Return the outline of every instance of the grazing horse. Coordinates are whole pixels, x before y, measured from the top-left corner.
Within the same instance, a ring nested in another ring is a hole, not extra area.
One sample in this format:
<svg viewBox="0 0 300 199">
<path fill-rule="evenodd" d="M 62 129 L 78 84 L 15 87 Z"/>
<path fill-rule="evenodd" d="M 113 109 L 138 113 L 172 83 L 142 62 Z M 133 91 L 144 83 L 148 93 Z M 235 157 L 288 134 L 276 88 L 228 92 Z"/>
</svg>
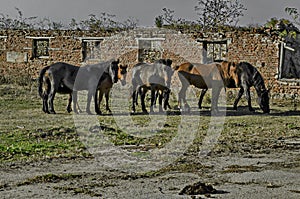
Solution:
<svg viewBox="0 0 300 199">
<path fill-rule="evenodd" d="M 106 109 L 108 112 L 112 112 L 111 111 L 109 107 L 109 94 L 111 89 L 113 85 L 113 83 L 112 79 L 109 75 L 109 74 L 104 73 L 102 77 L 100 78 L 104 80 L 100 82 L 102 83 L 100 84 L 97 90 L 99 91 L 99 100 L 98 105 L 100 110 L 100 105 L 103 98 L 103 95 L 105 95 L 106 103 Z M 118 74 L 118 80 L 120 80 L 123 87 L 126 83 L 127 67 L 128 67 L 127 65 L 125 66 L 120 65 L 119 67 Z"/>
<path fill-rule="evenodd" d="M 204 64 L 192 64 L 188 62 L 175 67 L 174 69 L 178 72 L 179 78 L 181 82 L 182 86 L 178 96 L 178 108 L 182 110 L 188 111 L 191 109 L 187 103 L 185 95 L 186 95 L 186 91 L 189 85 L 193 85 L 198 88 L 206 90 L 212 87 L 212 106 L 211 108 L 212 112 L 218 112 L 217 104 L 220 92 L 222 88 L 226 85 L 228 85 L 234 82 L 234 84 L 239 85 L 239 81 L 237 71 L 238 70 L 235 64 L 236 63 L 224 61 L 220 63 Z M 200 99 L 198 103 L 200 109 L 201 108 Z M 181 104 L 182 100 L 184 104 L 183 108 Z"/>
<path fill-rule="evenodd" d="M 165 104 L 165 108 L 169 97 L 171 80 L 173 74 L 173 70 L 170 66 L 171 60 L 167 61 L 169 62 L 159 61 L 152 64 L 144 63 L 139 63 L 134 66 L 132 70 L 132 84 L 133 88 L 132 97 L 132 110 L 133 114 L 136 110 L 135 107 L 137 100 L 137 95 L 140 94 L 141 96 L 141 100 L 142 112 L 147 113 L 145 106 L 145 96 L 147 91 L 151 89 L 151 101 L 150 112 L 153 112 L 153 107 L 157 90 L 161 92 L 159 96 L 159 111 L 162 112 L 162 96 L 164 96 Z"/>
<path fill-rule="evenodd" d="M 260 107 L 263 111 L 264 113 L 268 113 L 270 112 L 269 101 L 269 93 L 268 89 L 266 89 L 262 75 L 259 72 L 254 66 L 247 62 L 242 62 L 238 64 L 239 71 L 240 71 L 239 75 L 240 81 L 240 89 L 237 97 L 234 103 L 234 109 L 237 110 L 237 105 L 244 92 L 245 91 L 246 91 L 245 95 L 248 102 L 248 106 L 250 111 L 254 111 L 254 110 L 251 105 L 250 87 L 254 86 L 258 96 L 258 103 Z"/>
<path fill-rule="evenodd" d="M 105 62 L 97 64 L 80 67 L 69 64 L 62 62 L 58 62 L 44 68 L 40 71 L 39 80 L 39 86 L 38 91 L 43 100 L 43 111 L 46 113 L 51 113 L 55 114 L 53 103 L 54 98 L 56 93 L 65 93 L 70 95 L 67 110 L 69 113 L 71 110 L 71 104 L 73 94 L 73 108 L 75 113 L 79 113 L 76 108 L 77 102 L 77 91 L 84 90 L 88 90 L 88 95 L 86 111 L 89 114 L 91 114 L 90 109 L 90 105 L 91 99 L 94 95 L 95 108 L 95 112 L 99 114 L 101 113 L 97 104 L 97 95 L 96 91 L 101 83 L 105 78 L 104 74 L 108 74 L 114 83 L 118 81 L 119 60 L 115 61 Z"/>
<path fill-rule="evenodd" d="M 237 98 L 235 99 L 234 106 L 233 105 L 234 110 L 237 110 L 237 105 L 243 94 L 246 91 L 245 95 L 248 102 L 248 107 L 250 111 L 255 111 L 252 107 L 251 102 L 250 87 L 254 86 L 258 96 L 258 103 L 260 107 L 263 111 L 264 113 L 268 113 L 270 112 L 269 103 L 269 91 L 266 89 L 263 78 L 256 68 L 247 62 L 242 62 L 238 64 L 237 65 L 238 69 L 238 73 L 240 85 L 239 84 L 240 89 Z M 201 107 L 201 104 L 204 96 L 207 90 L 208 89 L 203 89 L 200 96 L 199 103 L 199 107 Z M 226 85 L 226 87 L 233 88 L 232 84 L 230 85 Z"/>
</svg>

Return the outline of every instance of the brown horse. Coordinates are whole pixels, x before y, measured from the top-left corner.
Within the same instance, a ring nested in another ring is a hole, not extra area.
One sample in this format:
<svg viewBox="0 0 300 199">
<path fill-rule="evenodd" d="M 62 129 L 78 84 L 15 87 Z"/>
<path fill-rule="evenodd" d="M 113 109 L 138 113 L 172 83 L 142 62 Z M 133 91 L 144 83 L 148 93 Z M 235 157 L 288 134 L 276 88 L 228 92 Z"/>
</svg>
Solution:
<svg viewBox="0 0 300 199">
<path fill-rule="evenodd" d="M 187 111 L 191 109 L 187 103 L 185 95 L 186 95 L 186 91 L 189 85 L 193 85 L 198 88 L 203 89 L 207 89 L 212 88 L 212 105 L 211 110 L 214 112 L 218 112 L 217 104 L 221 89 L 226 87 L 234 82 L 235 85 L 239 85 L 238 70 L 235 63 L 231 62 L 224 61 L 220 63 L 204 64 L 192 64 L 188 62 L 175 67 L 174 69 L 178 71 L 179 78 L 182 84 L 182 86 L 178 96 L 178 108 Z M 184 104 L 184 107 L 181 106 L 181 100 Z M 198 102 L 199 107 L 200 109 L 200 102 Z"/>
<path fill-rule="evenodd" d="M 113 83 L 112 79 L 109 75 L 105 73 L 101 78 L 102 79 L 101 83 L 97 89 L 99 92 L 99 98 L 98 105 L 100 110 L 100 105 L 104 95 L 105 95 L 106 103 L 106 109 L 108 112 L 112 112 L 111 111 L 109 107 L 109 94 L 111 89 L 113 85 Z M 126 83 L 127 67 L 128 67 L 127 65 L 125 66 L 120 65 L 119 67 L 118 74 L 118 80 L 120 80 L 122 85 L 124 86 Z"/>
<path fill-rule="evenodd" d="M 248 103 L 248 107 L 251 112 L 255 111 L 252 106 L 251 103 L 250 87 L 254 87 L 257 93 L 258 100 L 257 100 L 260 107 L 263 111 L 264 113 L 268 113 L 270 112 L 269 101 L 269 91 L 266 87 L 264 83 L 264 80 L 262 76 L 259 72 L 254 66 L 247 62 L 241 62 L 237 64 L 240 86 L 239 84 L 240 89 L 238 95 L 235 100 L 233 107 L 234 110 L 237 110 L 237 107 L 238 103 L 244 92 Z M 201 104 L 204 96 L 207 90 L 208 89 L 203 89 L 200 96 L 199 101 L 199 108 L 201 108 Z M 231 88 L 236 88 L 236 86 L 232 84 L 227 84 L 226 87 Z"/>
</svg>

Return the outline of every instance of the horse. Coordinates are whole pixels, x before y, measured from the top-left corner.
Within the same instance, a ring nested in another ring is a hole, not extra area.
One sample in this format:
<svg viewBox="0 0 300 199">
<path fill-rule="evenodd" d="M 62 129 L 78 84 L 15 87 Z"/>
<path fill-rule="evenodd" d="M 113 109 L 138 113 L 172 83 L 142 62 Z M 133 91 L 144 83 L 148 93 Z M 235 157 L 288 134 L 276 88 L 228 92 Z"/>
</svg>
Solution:
<svg viewBox="0 0 300 199">
<path fill-rule="evenodd" d="M 264 82 L 264 80 L 262 76 L 259 72 L 254 66 L 247 62 L 242 62 L 236 65 L 239 69 L 238 68 L 238 73 L 240 85 L 239 84 L 240 89 L 237 97 L 235 100 L 233 107 L 234 110 L 237 110 L 237 105 L 243 94 L 246 91 L 245 95 L 247 100 L 248 104 L 249 111 L 253 112 L 255 111 L 252 106 L 251 103 L 250 87 L 254 86 L 258 96 L 258 103 L 260 107 L 263 111 L 264 113 L 268 113 L 270 112 L 269 103 L 269 92 L 266 88 Z M 203 89 L 201 93 L 199 101 L 200 107 L 204 96 L 207 90 Z M 231 86 L 227 85 L 228 88 L 234 88 L 231 83 Z"/>
<path fill-rule="evenodd" d="M 169 104 L 169 91 L 167 91 L 163 92 L 162 90 L 158 90 L 155 92 L 155 96 L 153 106 L 157 106 L 156 105 L 157 98 L 159 98 L 159 103 L 162 104 L 162 100 L 164 97 L 164 110 L 167 110 L 167 108 L 171 109 L 171 108 Z M 145 95 L 148 90 L 147 88 L 143 88 L 143 86 L 141 86 L 137 89 L 138 91 L 137 93 L 136 91 L 136 96 L 135 101 L 137 106 L 138 104 L 138 95 L 143 96 L 141 95 Z M 153 63 L 158 63 L 169 66 L 171 69 L 172 65 L 171 67 L 173 61 L 169 59 L 160 59 L 158 60 Z M 146 64 L 144 63 L 139 63 L 134 66 L 137 66 L 142 64 Z M 160 112 L 162 112 L 162 110 L 160 107 Z"/>
<path fill-rule="evenodd" d="M 102 100 L 104 95 L 105 95 L 106 103 L 106 111 L 110 112 L 111 114 L 111 111 L 109 107 L 109 94 L 113 84 L 112 78 L 106 73 L 105 72 L 101 78 L 103 78 L 103 80 L 97 89 L 99 92 L 99 97 L 98 106 L 100 106 Z M 118 80 L 122 81 L 121 82 L 122 87 L 123 86 L 126 84 L 126 78 L 128 65 L 124 66 L 120 65 L 119 67 L 118 74 Z"/>
<path fill-rule="evenodd" d="M 55 114 L 53 103 L 54 98 L 56 93 L 64 93 L 69 94 L 69 103 L 67 109 L 68 112 L 71 112 L 71 107 L 72 97 L 73 95 L 73 108 L 75 113 L 79 113 L 76 108 L 77 102 L 77 91 L 84 90 L 88 90 L 88 95 L 86 111 L 89 114 L 91 114 L 90 109 L 90 105 L 91 99 L 94 95 L 95 108 L 95 112 L 100 115 L 101 113 L 97 104 L 97 95 L 96 91 L 101 83 L 105 78 L 104 74 L 108 74 L 111 78 L 114 83 L 118 82 L 119 60 L 116 61 L 104 62 L 92 65 L 88 65 L 81 67 L 76 66 L 66 63 L 62 62 L 58 62 L 44 68 L 40 72 L 38 80 L 39 85 L 38 90 L 39 94 L 43 100 L 43 112 L 51 114 Z"/>
<path fill-rule="evenodd" d="M 153 107 L 155 99 L 156 91 L 160 91 L 161 93 L 159 96 L 159 111 L 162 112 L 162 97 L 164 97 L 165 103 L 164 108 L 168 104 L 168 100 L 170 91 L 171 77 L 172 79 L 173 72 L 172 68 L 167 65 L 171 65 L 171 60 L 168 60 L 168 63 L 163 61 L 159 61 L 152 64 L 144 63 L 139 63 L 134 66 L 132 70 L 132 85 L 133 89 L 132 94 L 132 114 L 136 111 L 135 107 L 137 100 L 137 95 L 140 94 L 141 96 L 141 100 L 142 112 L 147 113 L 145 105 L 145 96 L 147 91 L 151 89 L 151 101 L 150 112 L 153 112 Z"/>
<path fill-rule="evenodd" d="M 232 81 L 235 85 L 239 85 L 238 69 L 235 63 L 231 62 L 224 61 L 220 63 L 202 64 L 194 64 L 187 62 L 173 68 L 178 72 L 178 73 L 182 86 L 179 92 L 178 97 L 178 109 L 186 111 L 190 111 L 190 108 L 188 104 L 185 97 L 188 86 L 193 85 L 198 88 L 208 90 L 206 89 L 212 88 L 212 99 L 211 112 L 218 112 L 217 104 L 221 89 L 226 85 L 232 84 Z M 200 109 L 201 107 L 200 98 L 199 100 L 198 105 Z M 181 104 L 182 100 L 184 104 L 183 108 Z"/>
<path fill-rule="evenodd" d="M 240 70 L 239 76 L 241 84 L 240 85 L 240 89 L 237 97 L 235 100 L 234 105 L 234 109 L 237 110 L 237 105 L 244 92 L 245 91 L 246 91 L 245 95 L 248 102 L 248 106 L 250 111 L 255 111 L 252 107 L 251 103 L 250 88 L 250 87 L 254 87 L 257 93 L 258 99 L 258 103 L 260 107 L 264 113 L 268 113 L 270 112 L 269 101 L 269 91 L 266 87 L 264 83 L 264 80 L 262 76 L 259 72 L 254 66 L 247 62 L 239 62 L 238 66 Z"/>
</svg>

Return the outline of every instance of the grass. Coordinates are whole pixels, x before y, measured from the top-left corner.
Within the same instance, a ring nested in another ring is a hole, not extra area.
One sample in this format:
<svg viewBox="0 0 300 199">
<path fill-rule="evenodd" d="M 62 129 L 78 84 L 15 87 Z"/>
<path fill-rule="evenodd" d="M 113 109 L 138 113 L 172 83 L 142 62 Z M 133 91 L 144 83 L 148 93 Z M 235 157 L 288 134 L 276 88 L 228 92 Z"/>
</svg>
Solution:
<svg viewBox="0 0 300 199">
<path fill-rule="evenodd" d="M 64 108 L 67 103 L 67 95 L 57 95 L 55 101 L 55 107 L 58 114 L 54 115 L 44 114 L 41 109 L 42 103 L 39 97 L 35 86 L 22 87 L 13 85 L 0 85 L 0 163 L 15 161 L 26 161 L 41 160 L 51 158 L 86 157 L 91 157 L 91 156 L 76 131 L 72 114 L 68 114 Z M 236 152 L 243 153 L 253 152 L 262 153 L 267 153 L 271 150 L 284 150 L 286 146 L 279 141 L 286 139 L 299 138 L 299 112 L 295 112 L 295 106 L 292 101 L 283 102 L 271 101 L 272 114 L 268 115 L 256 114 L 249 113 L 246 109 L 235 112 L 229 109 L 221 135 L 218 139 L 218 143 L 214 148 L 212 153 L 216 154 L 220 154 Z M 156 132 L 152 132 L 151 126 L 146 130 L 138 130 L 149 125 L 150 116 L 146 115 L 139 115 L 127 116 L 137 128 L 137 132 L 143 136 L 136 136 L 117 124 L 113 116 L 109 115 L 97 117 L 99 121 L 99 128 L 110 140 L 115 145 L 124 147 L 128 150 L 133 150 L 138 149 L 142 151 L 135 151 L 134 155 L 142 157 L 147 155 L 147 151 L 153 148 L 161 148 L 171 141 L 176 134 L 181 121 L 181 115 L 177 112 L 173 114 L 166 115 L 166 120 L 159 122 L 160 130 Z M 200 123 L 197 130 L 197 134 L 192 144 L 186 152 L 188 154 L 197 154 L 201 145 L 202 141 L 206 134 L 209 127 L 210 118 L 209 114 L 203 114 L 200 118 Z M 190 118 L 200 117 L 197 115 L 191 115 Z M 203 102 L 209 102 L 208 99 Z M 185 127 L 188 132 L 189 128 Z"/>
</svg>

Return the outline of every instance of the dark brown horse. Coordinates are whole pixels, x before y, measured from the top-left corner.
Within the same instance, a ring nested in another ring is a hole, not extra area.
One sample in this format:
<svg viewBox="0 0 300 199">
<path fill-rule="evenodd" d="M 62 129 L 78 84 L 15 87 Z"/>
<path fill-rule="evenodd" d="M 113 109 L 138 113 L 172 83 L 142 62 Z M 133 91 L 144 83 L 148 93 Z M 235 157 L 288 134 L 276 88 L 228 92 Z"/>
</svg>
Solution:
<svg viewBox="0 0 300 199">
<path fill-rule="evenodd" d="M 145 96 L 147 91 L 151 89 L 151 101 L 150 112 L 153 112 L 153 107 L 155 99 L 156 93 L 157 91 L 161 92 L 159 100 L 159 111 L 162 112 L 162 96 L 164 96 L 165 104 L 168 104 L 168 100 L 170 91 L 171 78 L 173 74 L 173 69 L 169 66 L 171 59 L 166 66 L 167 62 L 159 61 L 152 64 L 144 63 L 139 63 L 134 66 L 132 70 L 132 84 L 133 88 L 132 97 L 132 113 L 136 112 L 135 107 L 137 100 L 136 100 L 139 93 L 141 96 L 141 100 L 142 112 L 147 113 L 145 105 Z"/>
<path fill-rule="evenodd" d="M 214 112 L 218 112 L 217 104 L 221 89 L 230 84 L 234 81 L 234 84 L 239 85 L 238 70 L 235 64 L 236 63 L 224 61 L 220 63 L 204 64 L 198 64 L 184 63 L 179 66 L 176 66 L 174 69 L 178 71 L 179 78 L 181 82 L 182 86 L 178 96 L 178 108 L 185 111 L 189 111 L 190 109 L 189 105 L 188 105 L 185 97 L 188 86 L 193 85 L 198 88 L 202 89 L 206 89 L 212 88 L 212 106 L 211 110 Z M 200 101 L 198 102 L 199 108 L 201 107 Z M 184 104 L 183 108 L 181 104 L 182 100 Z"/>
<path fill-rule="evenodd" d="M 99 109 L 97 101 L 97 95 L 96 91 L 102 81 L 106 78 L 107 73 L 114 83 L 118 81 L 119 64 L 119 60 L 115 61 L 105 62 L 93 65 L 89 65 L 81 67 L 76 66 L 62 62 L 55 63 L 42 69 L 39 76 L 39 86 L 38 91 L 43 100 L 43 111 L 46 113 L 55 113 L 53 103 L 54 98 L 56 93 L 64 93 L 69 94 L 69 103 L 67 109 L 69 113 L 72 109 L 71 110 L 72 95 L 74 100 L 73 106 L 74 112 L 77 113 L 78 112 L 76 107 L 77 103 L 77 91 L 84 90 L 88 91 L 87 107 L 86 108 L 87 113 L 91 114 L 90 109 L 90 105 L 91 99 L 94 95 L 95 111 L 98 115 L 102 113 Z"/>
<path fill-rule="evenodd" d="M 104 73 L 102 77 L 103 79 L 99 85 L 98 89 L 97 89 L 99 93 L 99 101 L 98 105 L 100 110 L 100 105 L 104 95 L 105 95 L 106 103 L 106 109 L 108 112 L 112 112 L 111 111 L 109 107 L 109 97 L 110 91 L 113 85 L 113 83 L 112 79 L 109 75 L 109 74 Z M 120 80 L 122 85 L 124 86 L 126 83 L 127 67 L 128 67 L 127 65 L 125 66 L 120 65 L 119 67 L 118 74 L 118 80 Z"/>
<path fill-rule="evenodd" d="M 248 104 L 249 111 L 255 111 L 252 106 L 251 103 L 250 87 L 254 87 L 257 93 L 258 99 L 258 103 L 260 107 L 263 111 L 264 113 L 268 113 L 270 112 L 269 103 L 269 92 L 266 88 L 264 82 L 264 80 L 262 76 L 259 72 L 254 66 L 247 62 L 242 62 L 238 64 L 237 65 L 238 69 L 238 73 L 240 85 L 239 84 L 240 89 L 237 97 L 235 100 L 233 107 L 236 111 L 237 110 L 237 106 L 239 101 L 244 93 L 245 91 L 245 94 Z M 199 103 L 199 107 L 201 107 L 201 104 L 204 96 L 207 90 L 208 89 L 203 89 L 200 96 Z M 233 84 L 229 84 L 225 87 L 232 88 L 237 88 L 232 85 Z"/>
</svg>

